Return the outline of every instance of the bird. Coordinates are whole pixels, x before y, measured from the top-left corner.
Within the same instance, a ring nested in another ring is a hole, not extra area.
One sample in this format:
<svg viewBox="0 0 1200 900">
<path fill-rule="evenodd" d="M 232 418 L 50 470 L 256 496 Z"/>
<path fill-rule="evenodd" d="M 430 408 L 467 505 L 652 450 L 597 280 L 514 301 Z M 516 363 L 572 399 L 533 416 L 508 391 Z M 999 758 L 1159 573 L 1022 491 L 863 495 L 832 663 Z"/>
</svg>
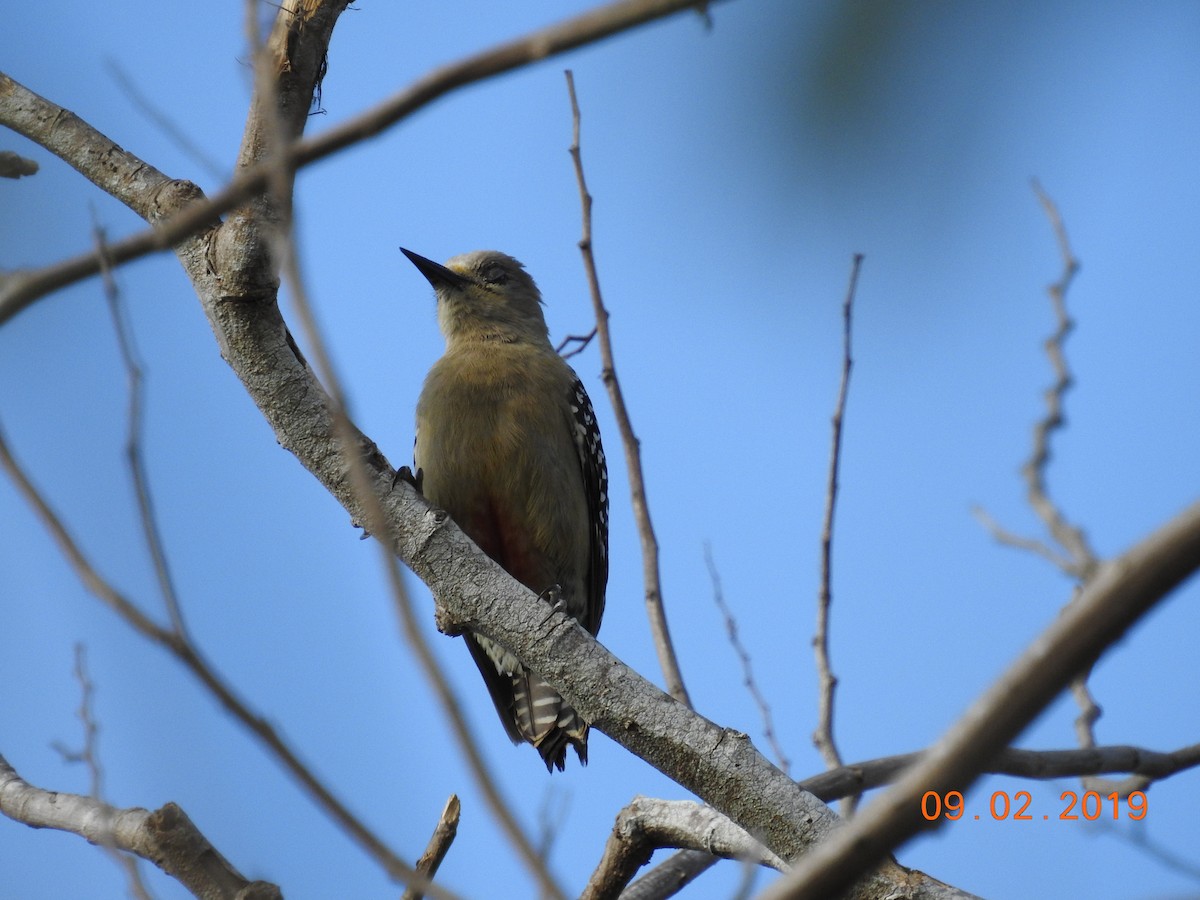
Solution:
<svg viewBox="0 0 1200 900">
<path fill-rule="evenodd" d="M 434 288 L 445 351 L 428 372 L 417 404 L 414 467 L 425 498 L 445 511 L 486 554 L 517 580 L 566 612 L 596 636 L 604 610 L 608 570 L 608 497 L 607 466 L 594 410 L 581 380 L 550 343 L 539 289 L 519 261 L 499 251 L 476 251 L 455 256 L 442 265 L 406 249 L 400 249 Z M 533 744 L 549 771 L 563 770 L 569 745 L 583 766 L 587 763 L 588 723 L 542 678 L 507 649 L 487 637 L 468 631 L 465 640 L 510 740 Z"/>
</svg>

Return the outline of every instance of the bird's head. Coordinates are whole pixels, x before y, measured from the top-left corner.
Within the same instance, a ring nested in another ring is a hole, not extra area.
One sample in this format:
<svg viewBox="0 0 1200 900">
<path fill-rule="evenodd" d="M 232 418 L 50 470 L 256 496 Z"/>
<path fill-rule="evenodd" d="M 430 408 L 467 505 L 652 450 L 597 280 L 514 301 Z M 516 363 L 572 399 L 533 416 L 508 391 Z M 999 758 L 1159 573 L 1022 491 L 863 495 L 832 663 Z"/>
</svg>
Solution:
<svg viewBox="0 0 1200 900">
<path fill-rule="evenodd" d="M 453 257 L 443 266 L 401 247 L 403 252 L 433 286 L 437 297 L 439 325 L 448 343 L 464 340 L 498 340 L 508 342 L 548 342 L 548 331 L 543 314 L 540 293 L 533 280 L 517 260 L 498 251 L 474 251 Z"/>
</svg>

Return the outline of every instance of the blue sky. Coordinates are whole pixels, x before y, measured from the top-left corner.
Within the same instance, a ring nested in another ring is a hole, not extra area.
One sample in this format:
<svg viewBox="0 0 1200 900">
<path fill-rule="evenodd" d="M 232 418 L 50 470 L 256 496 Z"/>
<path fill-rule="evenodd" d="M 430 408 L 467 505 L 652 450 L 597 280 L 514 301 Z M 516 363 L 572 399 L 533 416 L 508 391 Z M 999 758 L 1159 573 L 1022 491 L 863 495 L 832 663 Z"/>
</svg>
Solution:
<svg viewBox="0 0 1200 900">
<path fill-rule="evenodd" d="M 359 424 L 397 465 L 408 461 L 420 381 L 441 350 L 430 289 L 397 250 L 400 244 L 435 259 L 490 246 L 521 258 L 543 290 L 554 337 L 589 329 L 563 67 L 573 68 L 583 112 L 583 154 L 595 205 L 595 249 L 612 322 L 618 368 L 640 439 L 662 557 L 666 601 L 686 680 L 700 713 L 765 741 L 714 603 L 702 552 L 707 541 L 797 776 L 822 769 L 810 741 L 817 709 L 811 639 L 830 418 L 840 363 L 840 309 L 853 253 L 863 252 L 834 559 L 833 663 L 841 682 L 836 733 L 847 761 L 915 750 L 934 740 L 1058 611 L 1072 585 L 1039 559 L 995 545 L 969 514 L 976 503 L 1012 529 L 1039 534 L 1018 476 L 1051 374 L 1040 344 L 1054 324 L 1044 288 L 1062 269 L 1052 234 L 1028 184 L 1036 176 L 1060 206 L 1082 267 L 1068 301 L 1079 325 L 1067 345 L 1076 383 L 1050 471 L 1051 491 L 1104 555 L 1118 553 L 1196 498 L 1199 486 L 1200 186 L 1200 7 L 1190 4 L 805 4 L 741 0 L 712 7 L 713 29 L 685 15 L 451 95 L 373 140 L 303 171 L 296 191 L 304 274 Z M 297 747 L 353 809 L 410 858 L 419 853 L 449 792 L 463 796 L 463 824 L 443 871 L 446 885 L 470 897 L 533 895 L 468 777 L 395 621 L 375 550 L 272 435 L 225 364 L 176 261 L 163 255 L 123 268 L 118 279 L 147 372 L 147 462 L 185 615 L 205 654 Z M 395 889 L 166 654 L 146 645 L 83 591 L 7 482 L 0 483 L 0 751 L 34 784 L 84 792 L 87 778 L 49 746 L 80 741 L 71 647 L 87 644 L 110 801 L 152 808 L 175 800 L 244 874 L 280 882 L 289 898 L 395 896 Z M 239 3 L 114 10 L 63 1 L 10 9 L 0 41 L 0 69 L 74 112 L 164 172 L 214 189 L 221 183 L 136 109 L 110 73 L 114 61 L 224 170 L 233 163 L 250 89 Z M 88 282 L 47 298 L 0 329 L 0 419 L 9 440 L 101 571 L 148 609 L 160 610 L 122 457 L 126 384 L 98 283 Z M 987 897 L 1173 898 L 1200 894 L 1200 884 L 1108 831 L 1057 822 L 1061 793 L 1078 785 L 987 779 L 967 795 L 969 813 L 984 810 L 992 790 L 1029 790 L 1042 823 L 960 821 L 899 850 L 900 861 Z M 464 648 L 435 634 L 428 594 L 417 593 L 431 638 L 523 823 L 557 822 L 552 866 L 571 893 L 583 885 L 618 810 L 636 794 L 682 798 L 685 792 L 596 734 L 589 767 L 549 779 L 533 751 L 509 746 Z M 435 66 L 585 7 L 542 2 L 507 10 L 491 4 L 365 4 L 344 14 L 335 34 L 315 133 L 375 103 Z M 1099 741 L 1168 750 L 1196 741 L 1197 585 L 1187 585 L 1147 618 L 1095 670 Z M 46 153 L 7 133 L 0 145 L 39 160 L 37 177 L 0 186 L 0 267 L 37 266 L 89 248 L 93 214 L 115 238 L 139 228 L 138 219 Z M 659 679 L 641 600 L 640 562 L 615 429 L 592 350 L 573 360 L 597 406 L 613 466 L 612 574 L 602 642 L 650 678 Z M 123 897 L 116 867 L 80 839 L 0 822 L 5 890 L 24 898 Z M 1192 771 L 1152 788 L 1146 821 L 1116 825 L 1197 865 L 1199 775 Z M 1060 699 L 1021 738 L 1022 747 L 1072 748 L 1074 706 Z M 729 897 L 740 875 L 732 864 L 709 873 L 683 896 Z M 174 883 L 150 873 L 160 897 L 184 896 Z"/>
</svg>

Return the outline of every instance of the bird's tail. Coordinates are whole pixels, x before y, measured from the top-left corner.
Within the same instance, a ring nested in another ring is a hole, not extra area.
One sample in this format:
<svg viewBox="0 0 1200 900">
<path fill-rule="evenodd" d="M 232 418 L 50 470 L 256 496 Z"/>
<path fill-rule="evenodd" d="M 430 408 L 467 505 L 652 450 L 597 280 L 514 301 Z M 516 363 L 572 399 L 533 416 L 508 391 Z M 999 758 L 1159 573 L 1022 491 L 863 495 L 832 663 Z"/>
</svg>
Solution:
<svg viewBox="0 0 1200 900">
<path fill-rule="evenodd" d="M 573 746 L 582 765 L 586 765 L 588 726 L 583 720 L 548 683 L 532 672 L 522 671 L 513 675 L 513 710 L 517 727 L 523 738 L 536 747 L 550 772 L 556 766 L 561 772 L 565 767 L 567 745 Z"/>
</svg>

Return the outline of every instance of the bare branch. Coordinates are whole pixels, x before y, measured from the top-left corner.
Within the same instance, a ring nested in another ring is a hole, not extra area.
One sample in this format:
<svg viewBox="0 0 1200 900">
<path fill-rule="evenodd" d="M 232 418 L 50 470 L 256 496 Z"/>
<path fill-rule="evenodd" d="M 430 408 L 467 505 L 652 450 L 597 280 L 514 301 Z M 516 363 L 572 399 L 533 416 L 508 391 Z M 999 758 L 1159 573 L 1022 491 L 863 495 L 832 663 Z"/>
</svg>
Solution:
<svg viewBox="0 0 1200 900">
<path fill-rule="evenodd" d="M 377 532 L 394 538 L 396 551 L 431 586 L 447 617 L 507 646 L 529 667 L 541 673 L 584 718 L 734 819 L 782 857 L 793 862 L 827 836 L 831 847 L 870 819 L 871 808 L 831 837 L 834 816 L 763 759 L 741 734 L 719 728 L 676 703 L 617 660 L 561 612 L 553 612 L 478 551 L 452 523 L 430 507 L 406 484 L 394 484 L 392 469 L 365 436 L 354 431 L 355 445 L 362 450 L 371 488 L 384 504 L 390 530 Z M 239 276 L 222 242 L 237 232 L 222 228 L 211 245 L 190 238 L 178 251 L 229 361 L 285 446 L 361 521 L 371 521 L 345 460 L 326 395 L 295 351 L 272 301 L 274 287 L 253 279 L 261 269 L 216 284 L 212 271 Z M 1035 649 L 1064 650 L 1037 661 L 1049 674 L 1032 684 L 1017 678 L 1015 686 L 1032 688 L 1027 694 L 1015 690 L 1004 697 L 1015 713 L 1001 706 L 994 719 L 1002 730 L 1016 728 L 1057 689 L 1060 670 L 1076 671 L 1193 568 L 1200 550 L 1200 507 L 1119 562 L 1107 567 L 1060 619 L 1074 634 L 1068 641 L 1054 629 Z M 887 862 L 850 894 L 865 897 L 871 889 L 888 890 L 892 896 L 927 896 L 938 887 L 929 880 Z M 1096 604 L 1089 599 L 1098 591 L 1108 603 Z M 975 750 L 973 733 L 968 732 L 967 749 Z M 984 748 L 997 747 L 992 734 Z M 880 852 L 871 840 L 867 852 Z M 937 747 L 928 758 L 939 760 Z"/>
<path fill-rule="evenodd" d="M 1116 790 L 1123 797 L 1136 790 L 1145 790 L 1154 783 L 1200 766 L 1200 744 L 1194 744 L 1169 752 L 1159 752 L 1137 747 L 1121 745 L 1083 749 L 1041 751 L 1011 748 L 1002 751 L 985 769 L 986 773 L 1041 780 L 1085 776 L 1085 786 L 1106 796 Z M 917 762 L 923 754 L 916 752 L 852 763 L 802 780 L 799 785 L 823 801 L 828 802 L 889 784 L 902 772 Z M 681 851 L 640 878 L 620 895 L 623 900 L 645 900 L 671 896 L 717 861 L 716 857 L 697 851 Z M 1086 778 L 1107 773 L 1127 773 L 1127 777 L 1119 781 Z"/>
<path fill-rule="evenodd" d="M 582 236 L 579 243 L 594 309 L 602 363 L 602 378 L 606 387 L 622 439 L 630 483 L 632 507 L 641 542 L 646 607 L 652 634 L 669 695 L 687 705 L 691 705 L 671 639 L 663 601 L 659 567 L 658 545 L 651 521 L 640 455 L 640 443 L 634 432 L 616 372 L 610 333 L 608 328 L 609 314 L 603 303 L 593 252 L 591 228 L 592 198 L 587 188 L 581 157 L 580 142 L 580 114 L 571 71 L 565 73 L 572 111 L 573 139 L 569 152 L 572 157 L 581 199 L 582 215 Z"/>
<path fill-rule="evenodd" d="M 219 223 L 221 216 L 263 190 L 274 169 L 266 163 L 246 170 L 204 203 L 192 203 L 185 212 L 179 197 L 154 197 L 169 179 L 139 160 L 130 167 L 122 157 L 134 158 L 69 112 L 54 106 L 0 72 L 0 122 L 50 150 L 81 171 L 88 178 L 156 225 L 171 216 L 171 222 L 111 244 L 108 254 L 114 266 L 174 246 L 187 237 Z M 293 171 L 378 134 L 451 91 L 693 7 L 696 0 L 620 0 L 432 71 L 388 100 L 315 137 L 292 145 L 283 150 L 284 163 Z M 39 270 L 10 273 L 0 284 L 0 325 L 43 295 L 99 273 L 100 258 L 91 252 Z M 88 158 L 112 157 L 113 172 L 151 179 L 147 190 L 113 184 L 102 171 L 87 168 L 76 147 L 97 147 Z M 186 182 L 175 182 L 175 187 L 187 202 L 202 198 L 198 188 Z M 146 201 L 156 201 L 160 209 L 148 208 Z"/>
<path fill-rule="evenodd" d="M 785 864 L 750 835 L 712 808 L 690 801 L 671 801 L 638 796 L 618 814 L 601 860 L 581 895 L 581 900 L 598 900 L 616 896 L 657 848 L 672 847 L 700 851 L 719 858 L 742 859 L 783 871 Z"/>
<path fill-rule="evenodd" d="M 187 182 L 172 182 L 166 175 L 129 153 L 69 111 L 37 95 L 0 72 L 0 122 L 56 154 L 107 193 L 126 204 L 154 226 L 203 196 L 197 187 Z M 218 222 L 220 211 L 207 211 L 173 237 L 162 235 L 156 227 L 108 247 L 105 254 L 89 253 L 34 271 L 13 271 L 0 276 L 0 325 L 42 295 L 100 272 L 104 261 L 113 266 L 155 250 L 166 249 L 174 242 Z"/>
<path fill-rule="evenodd" d="M 728 638 L 741 663 L 743 674 L 743 683 L 757 706 L 762 719 L 764 736 L 776 757 L 779 766 L 783 772 L 789 773 L 790 761 L 779 742 L 775 731 L 771 709 L 764 696 L 759 689 L 753 674 L 751 657 L 739 638 L 737 624 L 729 607 L 725 602 L 720 577 L 713 558 L 710 545 L 706 542 L 704 547 L 705 559 L 713 589 L 714 601 L 723 617 Z"/>
<path fill-rule="evenodd" d="M 207 664 L 184 634 L 160 627 L 101 577 L 83 555 L 58 518 L 17 465 L 0 436 L 0 461 L 44 522 L 87 587 L 144 636 L 173 652 L 234 716 L 256 735 L 340 825 L 375 857 L 393 877 L 423 880 L 354 816 L 309 770 L 267 722 L 253 712 Z M 77 118 L 21 88 L 7 92 L 21 123 L 38 134 L 43 144 L 63 156 L 102 187 L 153 221 L 163 206 L 186 201 L 187 191 L 168 194 L 166 178 L 108 141 Z M 326 17 L 323 28 L 309 27 L 293 41 L 283 41 L 298 58 L 288 68 L 294 78 L 300 78 L 307 69 L 309 78 L 315 80 L 318 64 L 303 65 L 304 54 L 322 57 L 333 25 Z M 209 265 L 222 262 L 222 251 L 195 239 L 178 248 L 181 259 L 207 271 L 206 280 L 217 277 Z M 235 274 L 254 280 L 259 272 L 242 264 L 242 268 L 222 271 L 231 294 L 241 283 Z M 254 259 L 253 248 L 262 245 L 248 239 L 234 250 L 239 260 Z M 324 4 L 307 2 L 308 26 L 322 11 Z M 103 152 L 105 164 L 93 170 L 91 152 Z M 237 238 L 245 238 L 244 230 L 234 228 Z M 14 87 L 11 81 L 0 79 L 4 87 Z"/>
<path fill-rule="evenodd" d="M 851 341 L 852 310 L 863 254 L 854 254 L 849 284 L 843 304 L 843 350 L 840 382 L 831 423 L 831 448 L 821 540 L 821 567 L 817 609 L 816 633 L 812 639 L 819 681 L 818 725 L 813 734 L 813 741 L 829 769 L 843 765 L 833 734 L 834 708 L 837 679 L 832 670 L 829 649 L 832 567 L 832 535 L 838 485 L 842 431 L 852 364 Z M 850 795 L 842 804 L 842 815 L 852 816 L 859 798 Z"/>
<path fill-rule="evenodd" d="M 127 426 L 125 452 L 132 479 L 145 541 L 173 629 L 183 638 L 187 635 L 181 608 L 166 556 L 142 452 L 144 375 L 135 346 L 132 331 L 120 301 L 120 294 L 105 252 L 106 238 L 103 228 L 94 224 L 94 235 L 102 267 L 101 271 L 104 293 L 116 335 L 121 358 L 126 371 L 128 394 Z"/>
<path fill-rule="evenodd" d="M 566 335 L 555 349 L 564 359 L 568 359 L 582 352 L 587 347 L 597 334 L 597 330 L 595 327 L 586 335 L 579 336 L 575 335 Z M 571 344 L 575 345 L 568 351 L 564 352 L 565 348 Z"/>
<path fill-rule="evenodd" d="M 795 870 L 763 893 L 764 900 L 833 897 L 890 850 L 923 828 L 934 827 L 918 814 L 920 799 L 927 791 L 965 790 L 991 761 L 1061 690 L 1139 619 L 1200 566 L 1200 505 L 1198 501 L 1119 557 L 1102 565 L 1076 598 L 945 735 L 884 794 L 797 864 Z"/>
<path fill-rule="evenodd" d="M 1091 670 L 1090 666 L 1088 670 L 1076 677 L 1071 684 L 1071 692 L 1080 711 L 1075 721 L 1076 736 L 1080 747 L 1087 748 L 1095 747 L 1096 743 L 1094 726 L 1102 714 L 1102 710 L 1095 700 L 1088 685 Z"/>
<path fill-rule="evenodd" d="M 1134 790 L 1143 790 L 1153 783 L 1178 773 L 1200 767 L 1200 743 L 1164 753 L 1131 746 L 1118 745 L 1083 749 L 1043 751 L 1009 748 L 1004 750 L 985 767 L 984 773 L 1043 780 L 1114 773 L 1128 773 L 1128 777 L 1120 782 L 1104 782 L 1111 785 L 1101 792 L 1106 795 L 1117 789 L 1123 796 Z M 853 763 L 800 781 L 800 786 L 826 802 L 845 796 L 883 786 L 895 780 L 898 774 L 916 763 L 923 755 L 917 752 Z"/>
<path fill-rule="evenodd" d="M 1055 382 L 1045 393 L 1047 414 L 1035 424 L 1031 455 L 1021 468 L 1030 505 L 1046 527 L 1060 552 L 1041 541 L 1016 535 L 1002 528 L 983 512 L 976 509 L 976 516 L 999 542 L 1040 555 L 1084 585 L 1092 577 L 1100 564 L 1082 529 L 1070 523 L 1063 512 L 1049 497 L 1046 472 L 1051 456 L 1051 440 L 1055 432 L 1065 427 L 1064 397 L 1074 382 L 1065 355 L 1065 341 L 1075 325 L 1066 308 L 1066 294 L 1079 268 L 1059 209 L 1035 179 L 1032 187 L 1052 227 L 1063 263 L 1059 279 L 1048 287 L 1057 324 L 1056 330 L 1045 342 L 1045 349 L 1055 374 Z M 1102 714 L 1086 683 L 1091 669 L 1078 674 L 1070 687 L 1080 711 L 1075 723 L 1080 746 L 1091 747 L 1096 744 L 1094 725 Z"/>
<path fill-rule="evenodd" d="M 453 793 L 448 800 L 440 816 L 426 849 L 416 863 L 416 870 L 429 880 L 433 879 L 456 837 L 461 811 L 461 805 L 458 796 Z M 410 886 L 402 896 L 401 900 L 422 900 L 423 894 Z"/>
<path fill-rule="evenodd" d="M 55 540 L 64 556 L 86 588 L 144 637 L 167 650 L 179 660 L 229 712 L 249 730 L 304 787 L 318 804 L 384 867 L 393 878 L 414 878 L 413 870 L 369 829 L 324 785 L 266 719 L 252 710 L 208 663 L 185 636 L 157 624 L 99 574 L 11 453 L 0 430 L 0 464 Z"/>
<path fill-rule="evenodd" d="M 549 870 L 546 860 L 518 822 L 486 760 L 463 712 L 464 706 L 458 700 L 422 631 L 411 599 L 389 542 L 380 541 L 379 545 L 386 568 L 395 603 L 407 638 L 449 722 L 471 772 L 497 822 L 527 868 L 538 882 L 544 894 L 552 898 L 562 898 L 564 894 Z M 378 512 L 385 524 L 387 520 L 382 505 L 377 502 Z"/>
<path fill-rule="evenodd" d="M 1070 559 L 1057 552 L 1040 540 L 1019 535 L 1004 528 L 982 507 L 974 506 L 971 510 L 976 519 L 998 543 L 1038 555 L 1060 569 L 1067 570 L 1072 564 Z"/>
<path fill-rule="evenodd" d="M 100 761 L 98 745 L 99 725 L 95 718 L 92 705 L 95 688 L 87 670 L 85 645 L 78 642 L 75 646 L 75 660 L 74 673 L 82 691 L 78 715 L 84 730 L 83 747 L 78 751 L 72 751 L 57 742 L 54 747 L 66 761 L 82 763 L 87 768 L 90 784 L 89 797 L 98 802 L 103 803 L 103 770 Z M 150 895 L 142 880 L 136 857 L 118 850 L 109 843 L 104 843 L 103 848 L 113 861 L 126 875 L 130 894 L 138 900 L 150 900 Z"/>
<path fill-rule="evenodd" d="M 1099 562 L 1082 529 L 1071 524 L 1061 510 L 1049 499 L 1044 473 L 1050 458 L 1050 439 L 1054 431 L 1063 427 L 1065 421 L 1063 407 L 1065 394 L 1074 381 L 1067 364 L 1064 346 L 1066 338 L 1075 326 L 1066 309 L 1066 294 L 1080 266 L 1071 249 L 1065 226 L 1057 206 L 1035 179 L 1033 188 L 1053 228 L 1063 262 L 1063 270 L 1059 280 L 1048 287 L 1058 325 L 1057 330 L 1044 346 L 1056 374 L 1056 382 L 1046 393 L 1047 415 L 1035 428 L 1033 453 L 1021 471 L 1027 482 L 1029 502 L 1045 523 L 1054 539 L 1071 558 L 1071 565 L 1062 569 L 1085 583 L 1093 575 Z M 1090 747 L 1096 744 L 1094 726 L 1102 714 L 1086 683 L 1091 669 L 1078 675 L 1072 685 L 1072 693 L 1081 712 L 1076 720 L 1076 729 L 1081 747 Z"/>
<path fill-rule="evenodd" d="M 1056 376 L 1055 382 L 1045 395 L 1047 407 L 1046 416 L 1035 425 L 1033 451 L 1021 470 L 1027 484 L 1028 500 L 1055 540 L 1071 557 L 1072 565 L 1068 572 L 1084 582 L 1100 563 L 1082 530 L 1072 525 L 1049 496 L 1045 476 L 1047 466 L 1051 457 L 1051 437 L 1064 426 L 1063 399 L 1073 382 L 1064 351 L 1064 343 L 1075 325 L 1065 306 L 1066 294 L 1080 266 L 1072 251 L 1060 213 L 1051 199 L 1035 180 L 1033 188 L 1054 230 L 1063 262 L 1063 270 L 1059 280 L 1048 287 L 1057 321 L 1056 332 L 1045 342 L 1045 348 Z"/>
<path fill-rule="evenodd" d="M 178 806 L 170 803 L 153 812 L 138 808 L 119 809 L 90 797 L 40 789 L 22 780 L 5 758 L 0 755 L 0 812 L 14 820 L 36 828 L 50 828 L 80 835 L 92 843 L 106 845 L 134 854 L 153 863 L 182 884 L 197 897 L 207 900 L 274 900 L 282 896 L 277 886 L 265 882 L 247 880 L 213 847 Z"/>
<path fill-rule="evenodd" d="M 664 862 L 645 874 L 620 893 L 620 900 L 660 900 L 673 896 L 718 862 L 718 858 L 706 852 L 691 850 L 683 850 L 673 855 Z"/>
<path fill-rule="evenodd" d="M 255 165 L 263 154 L 276 160 L 277 176 L 270 181 L 272 190 L 261 206 L 246 209 L 246 227 L 274 235 L 273 245 L 315 364 L 329 392 L 325 398 L 333 424 L 335 437 L 349 483 L 365 512 L 364 523 L 371 534 L 387 535 L 387 519 L 360 451 L 359 435 L 348 417 L 346 395 L 315 315 L 300 268 L 291 225 L 292 175 L 277 150 L 283 146 L 283 135 L 270 136 L 271 130 L 287 128 L 273 113 L 265 97 L 288 94 L 286 85 L 272 86 L 277 70 L 286 70 L 278 44 L 285 43 L 286 31 L 277 26 L 269 44 L 256 58 L 260 59 L 257 95 L 244 137 L 241 164 Z M 517 820 L 492 773 L 449 682 L 424 635 L 395 557 L 386 540 L 378 545 L 403 631 L 455 734 L 464 756 L 494 817 L 541 888 L 551 899 L 563 896 L 544 859 Z"/>
<path fill-rule="evenodd" d="M 1030 505 L 1046 527 L 1061 553 L 1038 540 L 1017 535 L 1002 528 L 983 511 L 976 509 L 976 516 L 998 542 L 1037 554 L 1080 582 L 1086 581 L 1099 565 L 1099 560 L 1091 548 L 1082 530 L 1069 522 L 1064 514 L 1050 498 L 1046 480 L 1046 471 L 1052 456 L 1051 441 L 1055 433 L 1065 426 L 1064 399 L 1073 382 L 1064 351 L 1065 341 L 1075 326 L 1065 306 L 1066 294 L 1080 266 L 1071 249 L 1064 223 L 1055 204 L 1035 179 L 1033 189 L 1051 224 L 1063 262 L 1062 275 L 1047 288 L 1056 318 L 1056 330 L 1043 344 L 1055 375 L 1055 382 L 1045 391 L 1046 413 L 1034 426 L 1032 451 L 1021 469 Z"/>
</svg>

